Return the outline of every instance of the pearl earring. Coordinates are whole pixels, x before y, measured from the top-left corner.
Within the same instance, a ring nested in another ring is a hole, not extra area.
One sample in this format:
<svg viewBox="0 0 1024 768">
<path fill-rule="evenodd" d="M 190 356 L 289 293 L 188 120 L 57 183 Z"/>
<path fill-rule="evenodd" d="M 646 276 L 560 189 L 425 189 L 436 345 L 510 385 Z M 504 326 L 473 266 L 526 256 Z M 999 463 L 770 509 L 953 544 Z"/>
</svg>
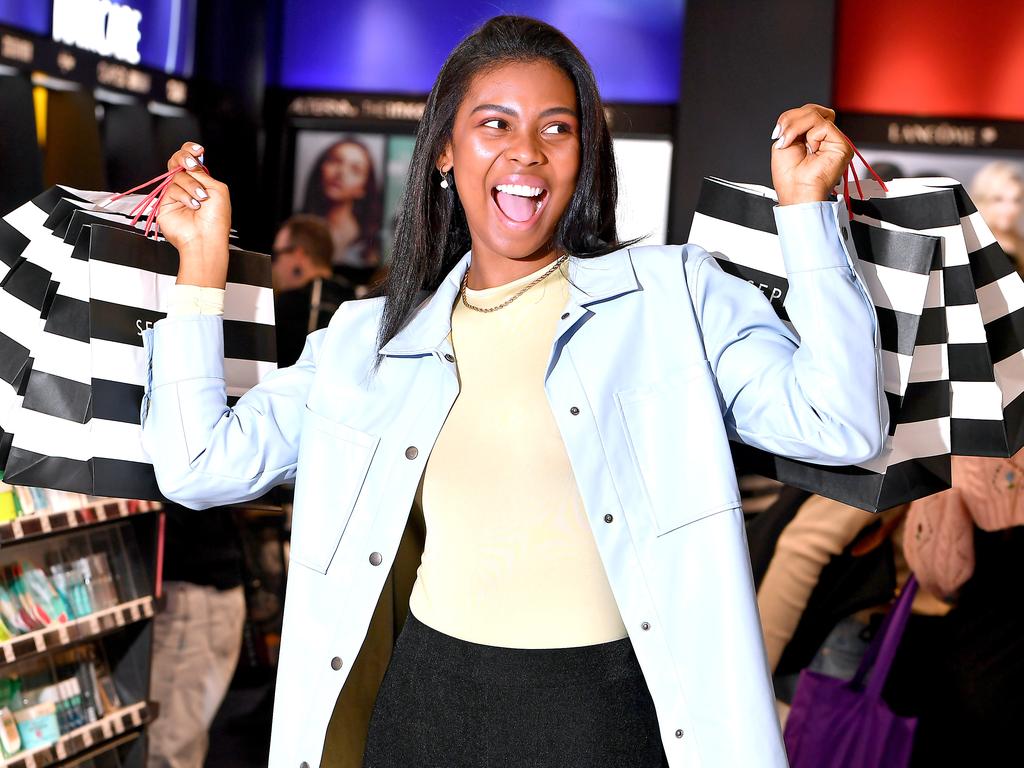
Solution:
<svg viewBox="0 0 1024 768">
<path fill-rule="evenodd" d="M 441 175 L 440 187 L 443 189 L 448 189 L 450 185 L 448 179 L 446 171 L 442 171 L 438 170 Z"/>
</svg>

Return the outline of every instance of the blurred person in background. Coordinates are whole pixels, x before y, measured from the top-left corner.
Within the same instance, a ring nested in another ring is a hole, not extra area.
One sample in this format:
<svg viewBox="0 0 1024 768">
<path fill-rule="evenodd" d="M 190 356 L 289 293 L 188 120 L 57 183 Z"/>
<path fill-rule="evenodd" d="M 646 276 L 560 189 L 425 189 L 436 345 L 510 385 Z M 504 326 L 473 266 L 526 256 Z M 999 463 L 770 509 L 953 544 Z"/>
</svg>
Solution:
<svg viewBox="0 0 1024 768">
<path fill-rule="evenodd" d="M 1019 729 L 1024 720 L 1024 520 L 1024 450 L 1011 458 L 953 457 L 951 489 L 912 503 L 906 519 L 901 551 L 920 582 L 922 592 L 953 607 L 945 616 L 912 616 L 896 656 L 884 694 L 895 711 L 918 717 L 911 768 L 945 765 L 1007 765 L 1019 763 Z"/>
<path fill-rule="evenodd" d="M 154 619 L 150 698 L 160 705 L 160 715 L 149 728 L 148 768 L 202 768 L 207 754 L 210 727 L 226 695 L 241 652 L 246 613 L 241 544 L 238 528 L 230 508 L 217 508 L 199 512 L 167 502 L 164 548 L 164 607 Z"/>
<path fill-rule="evenodd" d="M 332 272 L 331 261 L 334 250 L 331 233 L 323 219 L 309 214 L 298 214 L 287 220 L 278 231 L 273 246 L 272 275 L 275 303 L 278 361 L 279 367 L 291 366 L 298 359 L 308 334 L 327 325 L 340 304 L 355 297 L 353 289 L 343 278 L 337 277 Z"/>
<path fill-rule="evenodd" d="M 1004 252 L 1013 259 L 1019 272 L 1024 272 L 1024 235 L 1021 228 L 1022 215 L 1024 211 L 1024 173 L 1018 165 L 1004 161 L 997 161 L 984 166 L 975 176 L 970 185 L 970 195 Z"/>
<path fill-rule="evenodd" d="M 334 243 L 332 262 L 336 270 L 358 284 L 363 283 L 380 263 L 380 245 L 379 236 L 383 218 L 381 197 L 374 160 L 367 146 L 354 137 L 344 137 L 330 146 L 318 157 L 310 174 L 305 193 L 304 212 L 323 217 L 327 224 Z"/>
</svg>

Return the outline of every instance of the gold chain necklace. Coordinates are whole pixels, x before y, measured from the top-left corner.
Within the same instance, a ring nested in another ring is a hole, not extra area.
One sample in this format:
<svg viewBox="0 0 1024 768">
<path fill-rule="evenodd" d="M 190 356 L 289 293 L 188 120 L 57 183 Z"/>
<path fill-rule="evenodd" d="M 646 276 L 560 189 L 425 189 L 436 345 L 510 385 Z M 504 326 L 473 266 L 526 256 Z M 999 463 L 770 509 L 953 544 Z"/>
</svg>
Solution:
<svg viewBox="0 0 1024 768">
<path fill-rule="evenodd" d="M 483 313 L 491 313 L 506 307 L 525 293 L 530 289 L 542 281 L 560 267 L 563 262 L 569 257 L 567 253 L 559 257 L 548 270 L 531 282 L 510 298 L 498 305 L 488 308 L 479 307 L 469 303 L 466 295 L 469 269 L 468 268 L 463 278 L 460 293 L 463 304 L 468 308 L 475 311 Z"/>
</svg>

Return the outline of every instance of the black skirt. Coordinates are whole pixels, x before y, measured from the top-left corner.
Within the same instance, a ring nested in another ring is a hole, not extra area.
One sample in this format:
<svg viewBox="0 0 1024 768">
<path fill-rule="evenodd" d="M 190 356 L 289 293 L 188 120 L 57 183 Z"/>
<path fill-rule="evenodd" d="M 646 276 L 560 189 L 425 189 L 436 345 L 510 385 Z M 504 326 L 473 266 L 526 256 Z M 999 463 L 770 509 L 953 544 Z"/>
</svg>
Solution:
<svg viewBox="0 0 1024 768">
<path fill-rule="evenodd" d="M 380 687 L 371 718 L 363 768 L 480 768 L 661 768 L 668 765 L 661 744 L 655 708 L 629 639 L 572 648 L 524 649 L 490 646 L 461 640 L 426 626 L 409 613 Z"/>
</svg>

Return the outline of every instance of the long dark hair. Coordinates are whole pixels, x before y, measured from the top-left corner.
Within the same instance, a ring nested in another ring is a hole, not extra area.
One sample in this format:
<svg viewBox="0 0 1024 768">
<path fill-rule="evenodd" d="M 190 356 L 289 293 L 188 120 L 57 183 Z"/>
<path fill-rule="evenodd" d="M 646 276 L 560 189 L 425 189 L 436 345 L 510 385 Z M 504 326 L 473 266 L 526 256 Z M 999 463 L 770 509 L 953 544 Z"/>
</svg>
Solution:
<svg viewBox="0 0 1024 768">
<path fill-rule="evenodd" d="M 580 166 L 575 191 L 555 230 L 553 247 L 579 257 L 599 256 L 622 247 L 616 232 L 617 181 L 612 144 L 594 74 L 578 48 L 556 28 L 532 18 L 508 15 L 493 18 L 462 41 L 448 56 L 429 95 L 418 129 L 406 188 L 396 221 L 390 273 L 382 291 L 386 298 L 378 341 L 381 348 L 400 331 L 416 307 L 418 294 L 424 289 L 433 291 L 472 244 L 464 210 L 455 189 L 440 189 L 436 163 L 452 136 L 455 115 L 474 76 L 513 62 L 547 61 L 561 69 L 573 83 L 579 107 L 580 139 Z"/>
<path fill-rule="evenodd" d="M 366 256 L 379 245 L 378 241 L 382 222 L 382 204 L 373 157 L 366 145 L 354 137 L 345 135 L 331 144 L 318 156 L 309 175 L 306 187 L 303 211 L 325 218 L 334 204 L 326 195 L 323 188 L 322 173 L 323 166 L 332 152 L 338 147 L 346 144 L 355 146 L 363 152 L 368 162 L 368 172 L 364 197 L 353 201 L 353 214 L 359 224 L 360 232 L 359 242 L 363 247 L 363 252 Z"/>
</svg>

